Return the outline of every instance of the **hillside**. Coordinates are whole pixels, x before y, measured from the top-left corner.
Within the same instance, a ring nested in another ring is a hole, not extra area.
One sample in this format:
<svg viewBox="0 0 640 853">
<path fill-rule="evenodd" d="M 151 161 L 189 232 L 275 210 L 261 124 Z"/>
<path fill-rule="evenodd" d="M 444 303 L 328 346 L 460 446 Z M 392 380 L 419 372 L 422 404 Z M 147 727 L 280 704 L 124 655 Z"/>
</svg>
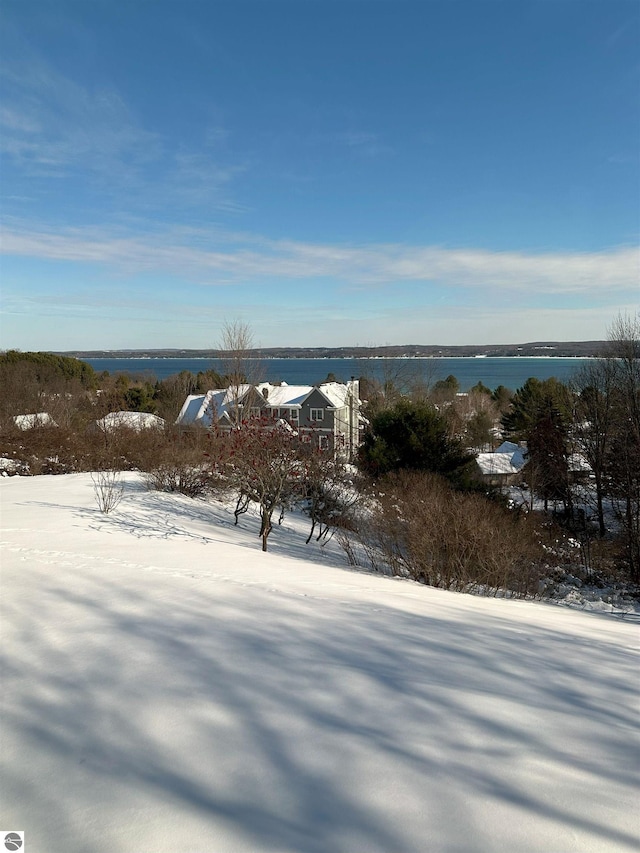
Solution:
<svg viewBox="0 0 640 853">
<path fill-rule="evenodd" d="M 26 830 L 26 850 L 41 853 L 268 853 L 417 853 L 448 851 L 459 853 L 608 853 L 638 849 L 637 624 L 536 602 L 475 598 L 346 569 L 341 551 L 308 547 L 293 533 L 304 520 L 292 517 L 273 533 L 268 554 L 260 553 L 254 518 L 246 517 L 237 529 L 226 507 L 146 490 L 137 475 L 128 473 L 123 501 L 110 516 L 97 511 L 90 474 L 0 479 L 2 519 L 2 599 L 4 826 Z"/>
</svg>

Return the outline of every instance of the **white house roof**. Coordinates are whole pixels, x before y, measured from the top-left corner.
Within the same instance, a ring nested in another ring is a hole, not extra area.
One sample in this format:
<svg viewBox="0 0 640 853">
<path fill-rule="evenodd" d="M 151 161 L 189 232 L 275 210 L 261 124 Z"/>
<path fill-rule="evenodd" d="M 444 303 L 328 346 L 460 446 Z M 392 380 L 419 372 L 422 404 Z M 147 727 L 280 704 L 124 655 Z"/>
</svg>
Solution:
<svg viewBox="0 0 640 853">
<path fill-rule="evenodd" d="M 351 386 L 336 382 L 328 382 L 320 385 L 319 389 L 330 402 L 332 406 L 339 408 L 346 407 L 349 403 L 349 397 L 352 390 Z"/>
<path fill-rule="evenodd" d="M 176 421 L 176 423 L 192 424 L 198 421 L 202 416 L 202 405 L 206 395 L 189 395 L 184 403 Z"/>
<path fill-rule="evenodd" d="M 108 414 L 96 421 L 96 426 L 101 430 L 105 432 L 124 427 L 138 431 L 151 428 L 160 429 L 164 428 L 165 422 L 162 418 L 149 413 L 126 411 L 116 411 Z"/>
<path fill-rule="evenodd" d="M 478 465 L 482 473 L 486 475 L 504 474 L 505 475 L 516 474 L 520 472 L 526 463 L 525 455 L 526 450 L 518 445 L 505 440 L 495 452 L 483 453 L 479 453 L 476 459 Z"/>
<path fill-rule="evenodd" d="M 265 399 L 265 404 L 271 408 L 282 407 L 296 407 L 300 406 L 313 390 L 313 386 L 305 385 L 272 385 L 268 383 L 264 383 L 258 386 L 258 390 L 264 397 L 264 390 L 267 389 L 267 395 Z"/>
<path fill-rule="evenodd" d="M 45 412 L 38 413 L 17 415 L 13 417 L 13 421 L 16 427 L 22 430 L 27 430 L 39 426 L 57 426 L 57 425 L 51 416 Z"/>
<path fill-rule="evenodd" d="M 215 412 L 216 420 L 229 419 L 229 411 L 236 401 L 242 398 L 252 386 L 248 385 L 240 385 L 232 388 L 210 390 L 205 394 L 188 396 L 175 422 L 182 425 L 199 424 L 207 427 L 212 425 Z"/>
<path fill-rule="evenodd" d="M 267 392 L 266 402 L 271 408 L 279 407 L 292 407 L 301 406 L 307 397 L 316 390 L 320 391 L 333 408 L 342 408 L 349 404 L 349 395 L 353 390 L 351 384 L 345 384 L 337 382 L 327 382 L 318 386 L 306 385 L 288 385 L 284 382 L 280 385 L 272 385 L 268 383 L 263 383 L 256 388 L 264 395 L 265 388 Z"/>
<path fill-rule="evenodd" d="M 277 385 L 266 382 L 254 386 L 257 394 L 261 396 L 263 401 L 262 405 L 271 409 L 284 408 L 300 409 L 305 401 L 314 391 L 319 390 L 331 408 L 343 408 L 349 404 L 349 395 L 353 391 L 357 392 L 357 385 L 345 385 L 335 382 L 325 383 L 319 386 L 305 385 L 288 385 L 284 383 Z M 213 389 L 202 395 L 190 395 L 186 400 L 175 423 L 186 425 L 196 423 L 211 427 L 214 411 L 218 420 L 229 417 L 229 409 L 237 399 L 242 400 L 252 386 L 244 385 L 236 389 Z M 359 410 L 359 400 L 356 399 L 357 406 Z"/>
<path fill-rule="evenodd" d="M 486 452 L 477 454 L 476 461 L 483 475 L 493 475 L 502 474 L 506 475 L 517 474 L 520 468 L 512 464 L 512 460 L 510 455 L 506 453 L 495 453 Z"/>
</svg>

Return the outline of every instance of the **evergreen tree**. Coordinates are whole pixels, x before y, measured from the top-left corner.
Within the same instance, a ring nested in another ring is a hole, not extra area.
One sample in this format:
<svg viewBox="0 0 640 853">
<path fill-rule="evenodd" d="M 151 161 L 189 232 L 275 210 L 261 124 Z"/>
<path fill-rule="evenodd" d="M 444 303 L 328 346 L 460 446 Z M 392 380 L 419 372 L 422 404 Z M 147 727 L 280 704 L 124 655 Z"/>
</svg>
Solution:
<svg viewBox="0 0 640 853">
<path fill-rule="evenodd" d="M 427 403 L 404 400 L 394 406 L 375 415 L 365 436 L 359 452 L 359 463 L 362 469 L 371 476 L 378 477 L 390 472 L 403 469 L 429 471 L 443 475 L 451 482 L 458 486 L 468 485 L 473 456 L 466 452 L 459 441 L 449 436 L 446 422 L 433 406 Z"/>
</svg>

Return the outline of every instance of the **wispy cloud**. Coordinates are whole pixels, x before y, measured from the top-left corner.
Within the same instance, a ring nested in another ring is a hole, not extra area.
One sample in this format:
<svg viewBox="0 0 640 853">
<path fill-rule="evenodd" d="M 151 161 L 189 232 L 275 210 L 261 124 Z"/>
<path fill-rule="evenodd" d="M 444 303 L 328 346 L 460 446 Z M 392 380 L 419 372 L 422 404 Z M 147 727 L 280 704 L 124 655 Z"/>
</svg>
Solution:
<svg viewBox="0 0 640 853">
<path fill-rule="evenodd" d="M 123 174 L 130 176 L 137 165 L 160 155 L 160 144 L 157 136 L 140 127 L 116 91 L 107 88 L 91 91 L 58 73 L 47 64 L 30 64 L 1 71 L 5 106 L 0 114 L 0 149 L 24 174 L 39 177 L 66 177 L 80 171 L 93 175 L 108 175 L 112 181 Z"/>
<path fill-rule="evenodd" d="M 499 252 L 473 248 L 448 248 L 435 246 L 377 245 L 354 246 L 305 243 L 287 240 L 275 241 L 257 236 L 194 231 L 184 228 L 133 237 L 126 234 L 95 229 L 34 229 L 15 222 L 3 231 L 2 252 L 7 255 L 84 263 L 97 263 L 131 272 L 142 271 L 173 272 L 189 278 L 214 284 L 272 279 L 303 280 L 329 278 L 344 286 L 365 288 L 390 286 L 403 282 L 432 282 L 450 288 L 489 288 L 513 293 L 588 294 L 594 297 L 609 292 L 637 292 L 640 275 L 640 253 L 636 247 L 619 247 L 597 252 Z"/>
<path fill-rule="evenodd" d="M 320 141 L 346 147 L 355 153 L 363 154 L 369 157 L 373 157 L 390 152 L 391 148 L 381 140 L 379 134 L 366 131 L 347 130 L 349 131 L 341 131 L 320 135 Z"/>
<path fill-rule="evenodd" d="M 176 145 L 173 141 L 145 128 L 114 87 L 90 88 L 66 77 L 46 62 L 31 57 L 29 62 L 16 62 L 0 69 L 4 103 L 0 113 L 0 151 L 15 175 L 41 182 L 44 192 L 48 192 L 51 180 L 61 182 L 78 178 L 92 187 L 94 201 L 100 202 L 101 194 L 119 197 L 121 207 L 142 210 L 206 206 L 210 209 L 239 210 L 230 192 L 231 182 L 247 168 L 244 164 L 228 163 L 219 149 L 230 134 L 219 124 L 204 128 L 198 150 Z"/>
</svg>

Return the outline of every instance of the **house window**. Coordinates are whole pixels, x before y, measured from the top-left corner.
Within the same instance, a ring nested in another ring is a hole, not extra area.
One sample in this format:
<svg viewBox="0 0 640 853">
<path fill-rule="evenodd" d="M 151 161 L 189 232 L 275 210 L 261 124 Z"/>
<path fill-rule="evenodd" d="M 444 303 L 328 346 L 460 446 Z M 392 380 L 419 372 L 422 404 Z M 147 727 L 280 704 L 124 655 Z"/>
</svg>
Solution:
<svg viewBox="0 0 640 853">
<path fill-rule="evenodd" d="M 289 418 L 289 409 L 283 408 L 282 407 L 279 411 L 279 417 L 285 420 Z"/>
<path fill-rule="evenodd" d="M 318 438 L 318 445 L 320 450 L 324 450 L 328 448 L 329 440 L 327 435 L 319 435 Z"/>
<path fill-rule="evenodd" d="M 260 418 L 261 414 L 261 409 L 258 407 L 251 407 L 250 410 L 250 417 L 253 418 Z"/>
<path fill-rule="evenodd" d="M 302 443 L 311 443 L 311 437 L 308 433 L 304 433 L 301 435 L 301 439 Z"/>
<path fill-rule="evenodd" d="M 313 421 L 322 421 L 324 418 L 324 409 L 312 408 L 310 410 L 310 419 Z"/>
<path fill-rule="evenodd" d="M 298 421 L 299 417 L 299 413 L 297 409 L 292 409 L 291 412 L 291 420 L 294 421 Z"/>
</svg>

